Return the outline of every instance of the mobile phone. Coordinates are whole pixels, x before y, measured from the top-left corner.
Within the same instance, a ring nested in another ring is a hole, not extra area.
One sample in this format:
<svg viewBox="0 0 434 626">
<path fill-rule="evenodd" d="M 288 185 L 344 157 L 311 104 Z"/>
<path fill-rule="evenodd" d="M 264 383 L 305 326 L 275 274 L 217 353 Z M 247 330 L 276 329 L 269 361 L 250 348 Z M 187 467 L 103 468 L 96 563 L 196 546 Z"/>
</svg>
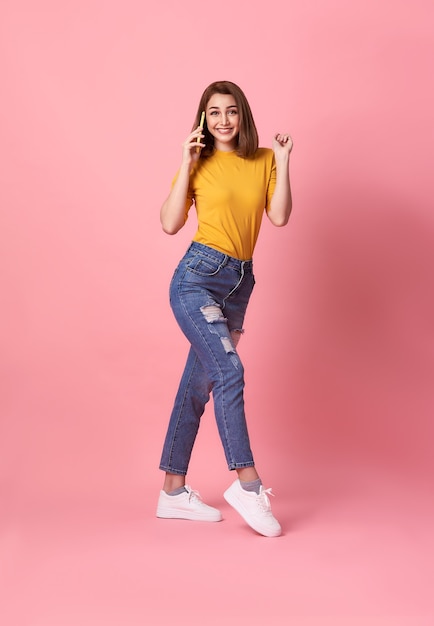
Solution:
<svg viewBox="0 0 434 626">
<path fill-rule="evenodd" d="M 202 111 L 201 115 L 200 120 L 199 126 L 203 128 L 204 123 L 205 119 L 205 111 Z M 198 135 L 197 139 L 197 143 L 200 143 L 201 138 Z M 196 150 L 198 152 L 200 151 L 200 147 L 197 147 Z"/>
</svg>

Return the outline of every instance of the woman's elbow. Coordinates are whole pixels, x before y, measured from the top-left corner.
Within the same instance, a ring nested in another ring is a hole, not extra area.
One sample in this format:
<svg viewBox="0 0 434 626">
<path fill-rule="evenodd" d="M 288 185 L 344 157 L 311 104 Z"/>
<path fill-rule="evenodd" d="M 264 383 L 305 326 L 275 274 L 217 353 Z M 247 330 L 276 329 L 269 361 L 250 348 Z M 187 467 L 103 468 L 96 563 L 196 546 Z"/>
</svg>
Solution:
<svg viewBox="0 0 434 626">
<path fill-rule="evenodd" d="M 287 225 L 289 220 L 290 215 L 290 211 L 288 214 L 275 216 L 270 214 L 268 216 L 272 224 L 277 227 L 283 227 Z"/>
<path fill-rule="evenodd" d="M 179 225 L 171 223 L 162 222 L 162 226 L 163 232 L 169 235 L 174 235 L 181 229 L 182 225 Z"/>
<path fill-rule="evenodd" d="M 183 219 L 179 216 L 172 216 L 164 212 L 160 213 L 160 220 L 162 227 L 163 231 L 167 234 L 172 235 L 176 234 L 185 224 L 185 219 Z"/>
</svg>

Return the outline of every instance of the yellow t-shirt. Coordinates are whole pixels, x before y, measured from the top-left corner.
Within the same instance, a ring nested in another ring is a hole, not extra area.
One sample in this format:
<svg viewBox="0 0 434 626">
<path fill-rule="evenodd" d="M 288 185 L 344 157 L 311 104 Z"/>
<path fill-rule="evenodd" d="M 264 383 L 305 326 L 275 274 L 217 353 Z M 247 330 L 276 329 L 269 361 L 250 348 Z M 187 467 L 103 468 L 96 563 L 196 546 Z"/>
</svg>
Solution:
<svg viewBox="0 0 434 626">
<path fill-rule="evenodd" d="M 276 179 L 276 169 L 273 150 L 260 147 L 252 158 L 241 158 L 234 152 L 215 151 L 209 158 L 199 161 L 191 173 L 186 205 L 185 220 L 194 200 L 197 213 L 198 228 L 193 240 L 216 249 L 232 257 L 242 260 L 251 260 L 259 232 L 264 211 L 268 210 L 275 187 Z"/>
</svg>

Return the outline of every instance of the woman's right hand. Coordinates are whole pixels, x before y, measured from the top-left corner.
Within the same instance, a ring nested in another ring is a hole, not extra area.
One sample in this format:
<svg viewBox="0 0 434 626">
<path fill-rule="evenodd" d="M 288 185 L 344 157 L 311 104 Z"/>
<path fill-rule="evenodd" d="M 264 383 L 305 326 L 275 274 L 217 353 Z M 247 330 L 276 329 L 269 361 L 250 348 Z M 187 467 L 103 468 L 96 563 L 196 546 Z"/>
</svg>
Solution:
<svg viewBox="0 0 434 626">
<path fill-rule="evenodd" d="M 201 149 L 206 145 L 200 141 L 205 137 L 202 133 L 203 128 L 199 125 L 186 139 L 182 145 L 183 147 L 183 153 L 182 158 L 184 163 L 190 166 L 194 165 L 198 161 L 200 154 Z"/>
</svg>

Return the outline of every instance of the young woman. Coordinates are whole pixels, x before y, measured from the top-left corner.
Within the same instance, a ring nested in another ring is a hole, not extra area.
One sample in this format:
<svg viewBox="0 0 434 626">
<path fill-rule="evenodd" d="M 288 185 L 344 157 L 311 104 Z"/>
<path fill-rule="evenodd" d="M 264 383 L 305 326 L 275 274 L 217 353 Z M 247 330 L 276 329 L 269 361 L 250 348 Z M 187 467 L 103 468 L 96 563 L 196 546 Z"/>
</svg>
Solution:
<svg viewBox="0 0 434 626">
<path fill-rule="evenodd" d="M 252 257 L 264 212 L 275 226 L 287 225 L 292 206 L 288 164 L 293 142 L 288 134 L 275 134 L 272 149 L 258 148 L 258 136 L 250 107 L 242 90 L 232 82 L 222 81 L 208 85 L 201 97 L 193 130 L 184 142 L 181 165 L 168 196 L 161 209 L 161 224 L 167 234 L 176 234 L 185 224 L 190 207 L 195 204 L 199 226 L 194 239 L 175 271 L 170 288 L 170 301 L 175 318 L 191 345 L 171 416 L 159 468 L 167 473 L 157 506 L 157 517 L 212 521 L 222 520 L 220 511 L 205 504 L 197 493 L 184 483 L 193 446 L 205 406 L 212 391 L 216 419 L 229 470 L 235 470 L 239 476 L 224 494 L 225 498 L 255 531 L 269 537 L 281 535 L 281 527 L 272 514 L 268 496 L 272 489 L 264 489 L 256 469 L 250 446 L 244 410 L 244 371 L 236 347 L 242 333 L 246 309 L 254 284 Z M 205 111 L 205 122 L 200 126 L 201 113 Z"/>
</svg>

